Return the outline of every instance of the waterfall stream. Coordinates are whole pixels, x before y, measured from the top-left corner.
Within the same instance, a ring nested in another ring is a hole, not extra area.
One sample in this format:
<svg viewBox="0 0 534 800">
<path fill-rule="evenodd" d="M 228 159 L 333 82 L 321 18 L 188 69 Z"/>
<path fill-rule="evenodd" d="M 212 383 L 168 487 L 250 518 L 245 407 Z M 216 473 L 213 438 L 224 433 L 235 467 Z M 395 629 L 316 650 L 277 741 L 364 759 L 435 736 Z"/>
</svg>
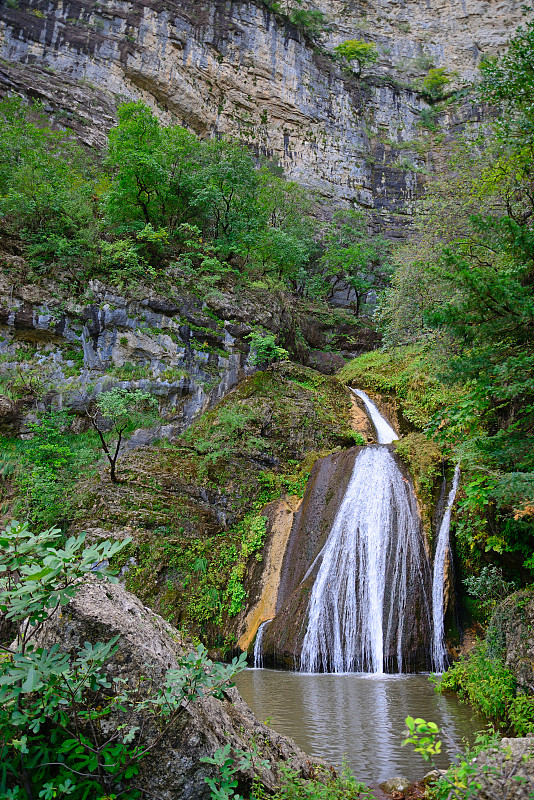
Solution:
<svg viewBox="0 0 534 800">
<path fill-rule="evenodd" d="M 266 620 L 260 624 L 257 632 L 254 646 L 253 655 L 253 665 L 255 669 L 262 668 L 263 666 L 263 660 L 262 643 L 264 631 L 264 627 L 272 620 Z"/>
<path fill-rule="evenodd" d="M 308 604 L 308 620 L 301 653 L 300 668 L 302 672 L 366 672 L 403 671 L 406 641 L 413 635 L 414 620 L 421 617 L 428 637 L 431 626 L 429 595 L 430 569 L 422 542 L 420 522 L 412 487 L 402 474 L 386 444 L 399 437 L 364 392 L 353 390 L 364 402 L 377 431 L 378 445 L 364 447 L 357 455 L 347 489 L 325 544 L 317 559 L 320 563 Z M 415 593 L 420 606 L 415 610 Z"/>
<path fill-rule="evenodd" d="M 457 492 L 460 476 L 460 467 L 457 465 L 438 534 L 434 562 L 432 592 L 433 624 L 433 643 L 432 652 L 434 668 L 437 672 L 443 672 L 446 666 L 446 653 L 444 633 L 444 598 L 445 566 L 446 556 L 449 550 L 450 526 L 452 509 Z"/>
</svg>

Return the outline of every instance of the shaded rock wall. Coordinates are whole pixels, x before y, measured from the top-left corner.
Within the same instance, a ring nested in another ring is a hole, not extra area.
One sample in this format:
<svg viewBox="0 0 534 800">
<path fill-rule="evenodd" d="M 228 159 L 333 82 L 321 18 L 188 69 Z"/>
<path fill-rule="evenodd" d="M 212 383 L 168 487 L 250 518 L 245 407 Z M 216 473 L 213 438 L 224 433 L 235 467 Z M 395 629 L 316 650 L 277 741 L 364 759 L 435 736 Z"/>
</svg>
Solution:
<svg viewBox="0 0 534 800">
<path fill-rule="evenodd" d="M 183 431 L 201 413 L 211 407 L 256 368 L 250 362 L 250 333 L 259 325 L 276 332 L 295 360 L 310 364 L 323 373 L 332 373 L 342 359 L 322 350 L 349 334 L 364 350 L 370 346 L 367 328 L 357 326 L 350 314 L 341 311 L 338 319 L 300 309 L 286 297 L 271 295 L 267 305 L 261 290 L 228 286 L 202 298 L 179 286 L 166 296 L 158 296 L 147 287 L 137 287 L 130 292 L 108 287 L 93 279 L 78 296 L 69 296 L 50 280 L 43 285 L 12 285 L 13 256 L 6 255 L 12 272 L 0 277 L 0 382 L 28 382 L 28 391 L 19 386 L 17 403 L 5 397 L 0 401 L 0 425 L 4 431 L 19 430 L 28 414 L 54 405 L 68 408 L 83 416 L 84 406 L 101 392 L 115 386 L 144 389 L 157 397 L 163 427 L 132 441 L 132 445 L 146 444 L 158 434 L 171 438 Z M 32 394 L 31 381 L 37 380 L 39 390 Z"/>
</svg>

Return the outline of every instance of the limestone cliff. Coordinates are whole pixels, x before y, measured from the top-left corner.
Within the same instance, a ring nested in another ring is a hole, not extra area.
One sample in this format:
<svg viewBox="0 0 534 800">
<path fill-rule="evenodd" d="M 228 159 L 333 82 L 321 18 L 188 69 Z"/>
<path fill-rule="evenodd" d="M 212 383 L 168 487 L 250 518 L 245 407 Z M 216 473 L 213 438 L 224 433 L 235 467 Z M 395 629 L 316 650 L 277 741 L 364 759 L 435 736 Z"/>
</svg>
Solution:
<svg viewBox="0 0 534 800">
<path fill-rule="evenodd" d="M 405 222 L 421 187 L 421 175 L 433 165 L 432 148 L 414 146 L 420 134 L 419 116 L 426 103 L 411 85 L 432 64 L 458 71 L 456 83 L 472 78 L 480 57 L 498 52 L 521 19 L 521 0 L 492 3 L 444 0 L 425 3 L 414 2 L 318 0 L 314 5 L 325 12 L 331 25 L 320 47 L 261 2 L 233 2 L 229 0 L 159 0 L 124 2 L 18 0 L 0 7 L 0 93 L 17 92 L 42 99 L 59 124 L 73 127 L 88 145 L 102 145 L 114 119 L 117 103 L 126 99 L 142 99 L 154 107 L 165 120 L 176 119 L 202 136 L 232 134 L 281 165 L 288 176 L 315 188 L 327 200 L 355 202 L 371 209 L 390 235 L 404 235 Z M 376 43 L 381 58 L 371 74 L 360 80 L 329 57 L 336 43 L 355 36 Z M 478 113 L 461 109 L 441 112 L 440 123 L 446 134 Z"/>
</svg>

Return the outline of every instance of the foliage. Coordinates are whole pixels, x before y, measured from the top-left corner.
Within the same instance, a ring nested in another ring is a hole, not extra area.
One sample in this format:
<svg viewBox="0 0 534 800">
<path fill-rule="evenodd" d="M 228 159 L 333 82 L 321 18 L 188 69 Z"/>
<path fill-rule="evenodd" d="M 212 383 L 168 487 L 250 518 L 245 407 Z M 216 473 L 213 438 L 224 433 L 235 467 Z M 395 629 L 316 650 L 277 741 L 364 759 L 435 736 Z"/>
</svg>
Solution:
<svg viewBox="0 0 534 800">
<path fill-rule="evenodd" d="M 81 473 L 89 473 L 98 457 L 98 450 L 92 436 L 73 436 L 70 430 L 71 420 L 67 412 L 53 411 L 41 413 L 34 421 L 26 423 L 32 437 L 24 440 L 4 440 L 4 452 L 12 470 L 14 482 L 17 488 L 16 513 L 22 514 L 35 525 L 63 524 L 73 516 L 76 500 L 73 488 Z"/>
<path fill-rule="evenodd" d="M 375 274 L 385 246 L 382 239 L 367 235 L 365 217 L 360 218 L 353 233 L 352 252 L 341 253 L 336 239 L 321 232 L 314 194 L 281 176 L 279 167 L 256 157 L 249 149 L 231 138 L 200 139 L 179 125 L 163 125 L 152 110 L 142 102 L 123 103 L 118 110 L 118 124 L 111 130 L 105 160 L 90 159 L 69 134 L 53 132 L 39 104 L 28 106 L 15 99 L 0 100 L 0 218 L 3 229 L 20 238 L 30 271 L 26 277 L 8 266 L 12 279 L 37 281 L 52 277 L 65 287 L 85 285 L 94 275 L 121 288 L 148 281 L 167 294 L 171 286 L 184 284 L 195 293 L 205 294 L 224 281 L 255 283 L 259 277 L 271 291 L 290 291 L 299 296 L 327 299 L 332 286 L 323 273 L 344 255 L 351 261 L 348 277 L 354 282 L 366 281 L 364 260 L 368 255 L 369 273 Z M 301 8 L 296 1 L 277 11 L 316 39 L 325 19 L 320 11 Z M 322 253 L 326 256 L 331 243 L 335 251 L 329 262 L 317 260 Z M 354 260 L 359 259 L 358 276 Z"/>
<path fill-rule="evenodd" d="M 252 769 L 254 773 L 253 787 L 250 796 L 250 800 L 308 800 L 372 800 L 373 794 L 366 785 L 355 779 L 350 769 L 344 763 L 339 774 L 332 767 L 328 770 L 319 768 L 314 776 L 307 779 L 302 778 L 299 774 L 281 766 L 280 770 L 282 777 L 276 790 L 267 792 L 262 784 L 260 771 L 270 770 L 269 762 L 258 758 L 257 748 L 251 752 L 237 750 L 233 752 L 229 744 L 215 752 L 213 756 L 201 759 L 217 768 L 218 774 L 216 778 L 205 778 L 212 791 L 212 800 L 244 800 L 234 790 L 238 784 L 235 777 L 239 769 L 244 770 Z"/>
<path fill-rule="evenodd" d="M 379 57 L 375 43 L 369 43 L 359 40 L 351 39 L 353 40 L 347 40 L 334 47 L 334 54 L 338 59 L 350 62 L 356 61 L 357 65 L 357 75 L 359 76 L 363 68 L 377 61 Z"/>
<path fill-rule="evenodd" d="M 445 88 L 451 83 L 451 77 L 445 68 L 431 68 L 421 83 L 421 88 L 424 95 L 431 100 L 441 99 L 443 97 Z"/>
<path fill-rule="evenodd" d="M 534 708 L 531 697 L 521 701 L 522 694 L 517 694 L 516 680 L 513 674 L 503 663 L 500 658 L 490 655 L 487 641 L 479 644 L 467 655 L 463 657 L 449 668 L 435 689 L 440 692 L 453 691 L 492 721 L 513 727 L 518 735 L 523 735 L 529 731 L 534 731 Z"/>
<path fill-rule="evenodd" d="M 81 586 L 81 579 L 88 574 L 112 580 L 102 567 L 128 544 L 128 540 L 86 546 L 84 534 L 68 539 L 63 547 L 59 546 L 60 531 L 55 528 L 35 535 L 24 525 L 12 522 L 0 537 L 2 555 L 0 591 L 0 622 L 9 621 L 16 626 L 17 636 L 14 645 L 0 644 L 5 656 L 0 662 L 0 751 L 2 756 L 0 770 L 0 791 L 5 798 L 55 797 L 64 793 L 75 799 L 108 794 L 122 786 L 122 796 L 133 798 L 140 795 L 132 781 L 138 771 L 138 764 L 165 735 L 189 703 L 206 694 L 219 697 L 233 674 L 244 666 L 243 658 L 229 666 L 210 662 L 203 647 L 179 660 L 177 669 L 168 670 L 162 685 L 158 686 L 148 679 L 142 688 L 128 686 L 122 679 L 106 675 L 106 663 L 117 650 L 117 640 L 84 645 L 67 653 L 60 652 L 58 645 L 46 648 L 36 646 L 34 641 L 51 615 L 56 613 L 72 599 Z M 141 712 L 153 715 L 158 724 L 152 733 L 144 733 L 136 723 Z M 130 787 L 124 792 L 125 779 Z"/>
<path fill-rule="evenodd" d="M 393 394 L 397 399 L 404 415 L 416 428 L 425 429 L 436 412 L 450 403 L 458 394 L 458 389 L 452 390 L 441 382 L 438 377 L 439 363 L 433 350 L 423 345 L 414 345 L 392 349 L 388 351 L 377 350 L 365 354 L 349 362 L 337 375 L 342 382 L 367 388 L 386 394 Z"/>
<path fill-rule="evenodd" d="M 414 752 L 419 753 L 426 762 L 431 761 L 433 757 L 441 752 L 441 741 L 436 738 L 440 731 L 434 722 L 427 722 L 421 718 L 415 718 L 408 716 L 405 720 L 407 728 L 407 738 L 402 742 L 402 746 L 409 744 L 413 745 Z"/>
<path fill-rule="evenodd" d="M 90 159 L 69 133 L 52 131 L 44 125 L 45 117 L 41 106 L 36 104 L 29 108 L 19 99 L 9 98 L 0 102 L 0 221 L 9 232 L 22 235 L 27 244 L 27 253 L 30 266 L 35 277 L 46 273 L 52 265 L 58 265 L 71 281 L 79 282 L 95 256 L 95 225 L 92 205 L 95 171 Z"/>
<path fill-rule="evenodd" d="M 441 771 L 438 778 L 430 784 L 430 796 L 436 800 L 467 800 L 479 797 L 482 786 L 481 777 L 487 775 L 497 780 L 503 776 L 507 791 L 510 786 L 510 778 L 500 769 L 507 754 L 500 749 L 500 741 L 498 733 L 490 726 L 487 731 L 482 731 L 477 734 L 473 747 L 467 747 L 454 757 L 454 764 L 445 772 Z M 440 731 L 437 725 L 419 718 L 406 717 L 407 735 L 403 745 L 412 744 L 415 751 L 434 766 L 433 756 L 441 751 Z M 500 754 L 500 759 L 494 759 L 493 763 L 480 766 L 477 757 L 482 753 Z"/>
<path fill-rule="evenodd" d="M 428 430 L 446 454 L 462 463 L 463 493 L 460 497 L 457 534 L 461 547 L 475 555 L 489 551 L 505 555 L 524 580 L 534 565 L 532 554 L 534 543 L 533 509 L 534 471 L 532 432 L 534 421 L 534 357 L 531 333 L 534 319 L 532 209 L 532 83 L 531 70 L 534 42 L 534 28 L 531 22 L 513 38 L 507 56 L 485 63 L 477 100 L 500 104 L 503 115 L 496 114 L 482 138 L 462 141 L 450 155 L 447 173 L 431 182 L 420 218 L 418 237 L 397 255 L 398 269 L 381 302 L 380 317 L 387 344 L 425 342 L 439 365 L 435 376 L 450 392 L 450 400 L 437 410 Z"/>
<path fill-rule="evenodd" d="M 276 335 L 272 333 L 252 333 L 249 337 L 253 354 L 251 358 L 251 363 L 263 369 L 272 363 L 288 358 L 288 351 L 276 344 Z"/>
<path fill-rule="evenodd" d="M 386 286 L 391 269 L 389 261 L 390 246 L 386 240 L 378 236 L 372 236 L 368 233 L 366 216 L 360 212 L 352 209 L 335 211 L 331 224 L 324 230 L 324 241 L 325 251 L 320 260 L 322 268 L 321 276 L 329 288 L 330 297 L 339 288 L 347 287 L 355 297 L 354 311 L 357 317 L 364 308 L 365 301 L 372 296 L 376 299 L 377 294 Z"/>
<path fill-rule="evenodd" d="M 478 575 L 470 575 L 465 578 L 463 582 L 468 593 L 477 599 L 478 603 L 487 616 L 489 615 L 500 601 L 504 599 L 517 588 L 516 584 L 512 581 L 506 581 L 500 568 L 494 565 L 487 565 L 483 567 Z"/>
<path fill-rule="evenodd" d="M 141 425 L 155 421 L 155 416 L 149 412 L 156 406 L 156 401 L 149 393 L 138 390 L 127 390 L 116 387 L 108 391 L 101 393 L 93 410 L 86 406 L 86 415 L 98 435 L 102 448 L 110 465 L 110 477 L 113 482 L 118 482 L 116 470 L 116 465 L 119 458 L 125 432 Z"/>
<path fill-rule="evenodd" d="M 265 0 L 267 6 L 274 11 L 279 14 L 287 21 L 294 25 L 313 41 L 319 40 L 324 32 L 328 31 L 329 27 L 326 15 L 319 10 L 315 9 L 302 8 L 302 0 Z"/>
</svg>

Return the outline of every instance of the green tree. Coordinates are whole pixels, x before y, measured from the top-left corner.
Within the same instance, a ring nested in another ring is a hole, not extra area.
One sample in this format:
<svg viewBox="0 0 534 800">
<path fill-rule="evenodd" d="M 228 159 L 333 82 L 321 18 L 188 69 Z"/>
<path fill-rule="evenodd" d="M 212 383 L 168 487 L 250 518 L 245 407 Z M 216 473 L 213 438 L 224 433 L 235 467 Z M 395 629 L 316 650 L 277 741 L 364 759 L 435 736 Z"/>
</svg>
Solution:
<svg viewBox="0 0 534 800">
<path fill-rule="evenodd" d="M 192 219 L 199 213 L 201 202 L 198 196 L 203 187 L 202 157 L 202 143 L 193 135 L 178 125 L 163 127 L 150 108 L 141 102 L 131 102 L 120 106 L 118 113 L 119 119 L 117 127 L 110 132 L 107 162 L 112 174 L 112 183 L 104 198 L 105 209 L 110 221 L 138 230 L 150 224 L 154 229 L 167 228 L 172 232 L 181 224 Z"/>
<path fill-rule="evenodd" d="M 356 316 L 360 314 L 366 299 L 370 292 L 380 292 L 387 284 L 391 270 L 389 258 L 389 245 L 382 237 L 369 234 L 367 219 L 363 213 L 353 210 L 342 210 L 335 212 L 332 222 L 326 229 L 323 240 L 325 249 L 320 261 L 323 276 L 328 283 L 330 297 L 339 287 L 346 287 L 355 297 L 354 309 Z"/>
<path fill-rule="evenodd" d="M 357 66 L 356 76 L 360 76 L 363 68 L 377 61 L 379 58 L 375 43 L 369 43 L 359 40 L 347 40 L 334 47 L 334 53 L 337 58 L 343 61 L 352 62 L 356 62 Z"/>
<path fill-rule="evenodd" d="M 49 273 L 54 266 L 59 267 L 58 275 L 79 283 L 86 277 L 95 260 L 97 231 L 95 218 L 94 195 L 97 170 L 71 133 L 52 131 L 47 125 L 40 105 L 25 106 L 20 100 L 8 99 L 0 102 L 0 219 L 4 228 L 11 233 L 21 237 L 31 268 L 37 276 Z"/>
<path fill-rule="evenodd" d="M 443 97 L 445 88 L 451 83 L 451 77 L 445 68 L 431 68 L 421 83 L 421 90 L 426 97 L 432 100 L 440 99 Z"/>
<path fill-rule="evenodd" d="M 156 400 L 149 393 L 138 390 L 127 390 L 116 387 L 101 394 L 93 408 L 86 406 L 86 414 L 92 426 L 97 433 L 104 453 L 110 464 L 110 477 L 113 482 L 118 483 L 116 467 L 120 455 L 125 433 L 143 424 L 149 424 L 155 421 L 153 410 L 156 405 Z"/>
</svg>

